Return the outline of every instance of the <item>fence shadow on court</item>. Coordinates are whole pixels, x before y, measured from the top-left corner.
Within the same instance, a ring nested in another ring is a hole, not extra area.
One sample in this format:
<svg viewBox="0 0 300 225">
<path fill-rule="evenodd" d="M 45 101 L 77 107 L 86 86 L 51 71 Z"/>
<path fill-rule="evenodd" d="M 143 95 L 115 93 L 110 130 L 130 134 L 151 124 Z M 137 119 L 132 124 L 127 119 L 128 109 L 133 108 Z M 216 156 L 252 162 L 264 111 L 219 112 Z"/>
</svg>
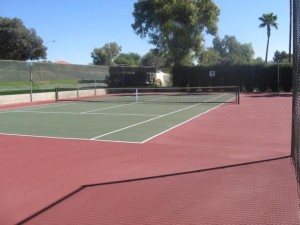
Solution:
<svg viewBox="0 0 300 225">
<path fill-rule="evenodd" d="M 180 181 L 187 179 L 187 176 L 209 176 L 209 179 L 218 180 L 218 175 L 224 176 L 224 173 L 232 174 L 232 171 L 227 171 L 223 169 L 232 169 L 237 172 L 237 180 L 243 179 L 238 171 L 250 171 L 252 170 L 246 166 L 253 168 L 269 164 L 281 164 L 284 162 L 290 162 L 291 160 L 290 156 L 283 156 L 285 157 L 274 158 L 270 159 L 224 166 L 191 171 L 187 171 L 169 174 L 166 174 L 155 176 L 144 177 L 132 179 L 84 185 L 41 210 L 32 215 L 17 224 L 29 224 L 37 222 L 46 222 L 45 220 L 52 218 L 51 215 L 55 218 L 57 212 L 64 214 L 61 208 L 81 204 L 85 205 L 85 201 L 91 202 L 90 194 L 86 195 L 87 192 L 95 191 L 102 196 L 103 199 L 102 205 L 106 203 L 107 199 L 102 193 L 103 192 L 93 188 L 105 188 L 104 192 L 107 191 L 112 195 L 112 201 L 114 201 L 114 196 L 119 194 L 124 197 L 124 193 L 128 196 L 126 198 L 129 202 L 125 203 L 130 205 L 131 198 L 131 193 L 136 202 L 136 191 L 135 187 L 139 186 L 138 191 L 141 191 L 140 195 L 143 195 L 143 188 L 145 184 L 141 185 L 141 182 L 147 182 L 146 186 L 151 186 L 156 190 L 145 193 L 148 195 L 146 199 L 147 201 L 151 201 L 152 197 L 151 195 L 157 193 L 157 190 L 161 192 L 161 184 L 165 185 L 169 185 L 170 180 L 175 184 L 170 186 L 179 185 L 182 186 Z M 189 188 L 193 190 L 199 189 L 193 180 Z M 123 188 L 116 188 L 116 185 L 121 185 L 129 190 L 129 191 L 122 192 Z M 210 190 L 213 183 L 209 184 L 204 184 L 208 187 L 204 190 Z M 168 192 L 176 189 L 175 187 L 166 188 Z M 44 216 L 44 213 L 50 213 L 50 216 Z M 226 185 L 230 185 L 231 184 L 225 181 Z M 157 201 L 165 201 L 159 198 Z M 161 194 L 166 193 L 164 189 Z M 80 207 L 76 209 L 85 210 Z M 240 198 L 238 194 L 237 195 L 235 198 Z M 57 206 L 60 209 L 54 210 Z M 89 216 L 84 219 L 89 220 Z M 256 176 L 255 173 L 250 176 Z M 238 199 L 239 202 L 244 200 Z M 86 200 L 84 196 L 88 196 Z M 244 199 L 248 199 L 246 195 Z M 111 201 L 109 197 L 107 201 Z M 192 200 L 184 200 L 188 202 Z M 219 195 L 219 192 L 214 194 Z M 203 172 L 210 172 L 208 174 Z M 233 214 L 236 212 L 229 212 Z M 226 199 L 226 196 L 222 197 Z M 211 219 L 214 219 L 212 215 Z M 66 219 L 70 219 L 68 216 Z"/>
</svg>

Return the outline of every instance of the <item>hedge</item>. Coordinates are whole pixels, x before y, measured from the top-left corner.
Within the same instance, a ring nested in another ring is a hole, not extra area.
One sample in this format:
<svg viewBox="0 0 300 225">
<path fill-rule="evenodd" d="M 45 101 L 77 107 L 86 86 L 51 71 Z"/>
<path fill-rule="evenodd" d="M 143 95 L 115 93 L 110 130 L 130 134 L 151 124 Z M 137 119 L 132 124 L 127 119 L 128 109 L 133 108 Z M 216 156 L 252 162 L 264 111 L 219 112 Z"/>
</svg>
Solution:
<svg viewBox="0 0 300 225">
<path fill-rule="evenodd" d="M 291 64 L 273 64 L 271 65 L 227 65 L 205 66 L 181 66 L 173 67 L 172 70 L 173 86 L 181 87 L 190 86 L 231 86 L 235 85 L 240 87 L 242 91 L 249 91 L 258 90 L 263 92 L 268 91 L 277 91 L 278 67 L 279 69 L 279 86 L 281 91 L 291 91 L 292 87 L 292 78 L 293 68 Z M 215 77 L 210 77 L 210 71 L 215 71 Z"/>
</svg>

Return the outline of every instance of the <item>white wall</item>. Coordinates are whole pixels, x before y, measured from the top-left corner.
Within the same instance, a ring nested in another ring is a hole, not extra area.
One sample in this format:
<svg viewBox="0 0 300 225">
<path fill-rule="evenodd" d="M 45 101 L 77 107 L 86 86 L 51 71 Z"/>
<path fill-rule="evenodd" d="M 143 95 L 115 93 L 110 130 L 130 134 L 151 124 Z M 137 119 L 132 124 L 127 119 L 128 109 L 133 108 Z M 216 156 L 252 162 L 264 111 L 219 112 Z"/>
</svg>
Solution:
<svg viewBox="0 0 300 225">
<path fill-rule="evenodd" d="M 162 86 L 165 87 L 172 86 L 172 82 L 170 74 L 165 73 L 161 71 L 158 71 L 155 76 L 156 76 L 156 80 L 159 79 L 162 81 Z"/>
<path fill-rule="evenodd" d="M 16 95 L 0 95 L 0 105 L 10 104 L 21 103 L 31 102 L 31 99 L 30 94 L 20 94 Z M 91 90 L 80 90 L 79 92 L 75 90 L 76 91 L 69 91 L 59 92 L 59 98 L 63 99 L 64 98 L 68 98 L 77 97 L 79 93 L 80 98 L 81 97 L 87 96 L 91 96 L 95 95 L 95 90 L 93 89 Z M 33 93 L 32 96 L 32 100 L 33 102 L 38 101 L 55 100 L 55 92 L 48 92 L 44 93 Z M 105 89 L 96 89 L 96 96 L 97 95 L 105 94 Z"/>
</svg>

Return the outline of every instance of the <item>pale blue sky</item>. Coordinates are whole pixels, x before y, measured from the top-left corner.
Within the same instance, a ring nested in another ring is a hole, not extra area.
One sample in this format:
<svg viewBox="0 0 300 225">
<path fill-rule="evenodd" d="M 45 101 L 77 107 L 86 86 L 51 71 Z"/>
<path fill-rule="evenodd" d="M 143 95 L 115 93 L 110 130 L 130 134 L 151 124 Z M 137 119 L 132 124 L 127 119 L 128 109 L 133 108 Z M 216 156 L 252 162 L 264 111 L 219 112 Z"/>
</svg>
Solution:
<svg viewBox="0 0 300 225">
<path fill-rule="evenodd" d="M 48 49 L 48 60 L 53 61 L 63 60 L 75 64 L 88 64 L 92 62 L 90 55 L 94 48 L 101 47 L 106 43 L 111 42 L 117 42 L 122 48 L 122 53 L 135 52 L 143 56 L 148 50 L 154 47 L 135 34 L 131 26 L 134 20 L 132 15 L 133 5 L 136 0 L 0 0 L 0 16 L 13 18 L 14 17 L 20 18 L 24 23 L 27 28 L 34 28 L 47 45 Z M 262 57 L 264 60 L 267 37 L 266 29 L 259 28 L 259 22 L 258 18 L 264 13 L 268 13 L 272 12 L 278 16 L 279 30 L 272 29 L 268 59 L 271 60 L 276 50 L 288 52 L 289 10 L 289 0 L 214 0 L 221 10 L 218 27 L 221 39 L 226 35 L 231 35 L 236 37 L 239 42 L 244 43 L 252 43 L 255 53 L 255 57 Z M 206 35 L 206 46 L 210 46 L 212 38 Z M 49 41 L 55 40 L 54 44 Z"/>
</svg>

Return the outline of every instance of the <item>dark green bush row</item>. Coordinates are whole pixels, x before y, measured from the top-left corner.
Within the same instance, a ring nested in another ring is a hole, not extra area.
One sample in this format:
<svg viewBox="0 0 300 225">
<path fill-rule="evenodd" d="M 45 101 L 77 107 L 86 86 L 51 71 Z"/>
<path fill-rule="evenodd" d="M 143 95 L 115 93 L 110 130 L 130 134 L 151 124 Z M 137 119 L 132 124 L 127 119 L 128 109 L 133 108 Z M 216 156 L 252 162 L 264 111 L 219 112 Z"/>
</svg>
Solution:
<svg viewBox="0 0 300 225">
<path fill-rule="evenodd" d="M 173 67 L 172 72 L 173 82 L 173 86 L 179 86 L 183 87 L 188 86 L 229 86 L 236 85 L 240 86 L 241 90 L 246 91 L 252 91 L 257 88 L 260 91 L 277 91 L 278 64 L 273 64 L 271 65 L 234 65 L 230 66 L 226 65 L 209 66 L 196 66 L 192 67 L 186 66 Z M 280 90 L 287 91 L 291 91 L 292 87 L 292 65 L 284 64 L 279 64 L 279 84 Z M 215 71 L 215 77 L 210 77 L 210 71 Z"/>
<path fill-rule="evenodd" d="M 110 87 L 140 87 L 147 86 L 151 80 L 151 78 L 150 74 L 154 74 L 156 70 L 156 67 L 145 67 L 123 66 L 111 66 L 109 69 L 109 77 L 107 78 L 107 82 Z"/>
<path fill-rule="evenodd" d="M 122 74 L 111 74 L 109 77 L 108 81 L 107 81 L 110 87 L 139 87 L 146 86 L 147 82 L 149 79 L 147 75 L 147 73 L 139 71 L 136 72 L 131 74 L 126 73 Z"/>
</svg>

